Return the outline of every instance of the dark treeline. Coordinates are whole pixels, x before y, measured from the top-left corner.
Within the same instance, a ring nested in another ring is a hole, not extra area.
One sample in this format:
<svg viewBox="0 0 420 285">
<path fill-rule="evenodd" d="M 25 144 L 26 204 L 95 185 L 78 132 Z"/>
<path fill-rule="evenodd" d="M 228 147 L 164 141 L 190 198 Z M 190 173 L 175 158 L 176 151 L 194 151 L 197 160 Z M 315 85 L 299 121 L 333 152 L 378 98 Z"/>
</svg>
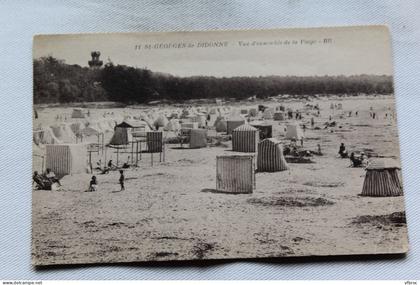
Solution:
<svg viewBox="0 0 420 285">
<path fill-rule="evenodd" d="M 392 76 L 366 75 L 344 76 L 307 76 L 303 77 L 293 76 L 236 77 L 222 78 L 206 76 L 180 77 L 154 72 L 147 69 L 137 68 L 109 63 L 102 68 L 94 69 L 77 65 L 68 65 L 64 61 L 56 59 L 50 56 L 34 60 L 34 103 L 59 103 L 105 101 L 112 101 L 126 103 L 145 103 L 158 100 L 167 100 L 175 102 L 191 99 L 229 98 L 240 99 L 246 99 L 252 96 L 263 98 L 285 94 L 300 96 L 305 95 L 334 94 L 338 95 L 377 94 L 393 94 Z"/>
</svg>

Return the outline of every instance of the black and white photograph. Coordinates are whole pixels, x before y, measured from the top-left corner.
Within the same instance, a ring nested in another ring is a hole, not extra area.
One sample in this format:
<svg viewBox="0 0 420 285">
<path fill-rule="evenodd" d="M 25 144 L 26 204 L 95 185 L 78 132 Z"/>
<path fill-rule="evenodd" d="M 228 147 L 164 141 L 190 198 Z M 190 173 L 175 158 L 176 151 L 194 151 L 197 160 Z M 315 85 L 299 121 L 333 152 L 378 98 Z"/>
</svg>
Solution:
<svg viewBox="0 0 420 285">
<path fill-rule="evenodd" d="M 390 34 L 385 26 L 350 26 L 344 27 L 229 31 L 36 35 L 33 41 L 32 237 L 32 264 L 36 266 L 160 261 L 277 258 L 316 256 L 402 254 L 409 251 L 393 80 L 393 66 Z"/>
</svg>

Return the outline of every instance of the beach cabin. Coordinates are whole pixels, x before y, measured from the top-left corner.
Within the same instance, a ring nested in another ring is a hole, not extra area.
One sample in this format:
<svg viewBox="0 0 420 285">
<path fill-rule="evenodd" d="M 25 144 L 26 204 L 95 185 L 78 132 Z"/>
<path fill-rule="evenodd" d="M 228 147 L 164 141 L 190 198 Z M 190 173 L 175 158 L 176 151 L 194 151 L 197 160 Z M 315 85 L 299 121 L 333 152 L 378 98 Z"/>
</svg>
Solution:
<svg viewBox="0 0 420 285">
<path fill-rule="evenodd" d="M 256 186 L 255 171 L 255 164 L 253 155 L 227 155 L 223 156 L 216 156 L 216 190 L 221 192 L 234 193 L 238 194 L 241 193 L 251 193 L 255 190 Z"/>
</svg>

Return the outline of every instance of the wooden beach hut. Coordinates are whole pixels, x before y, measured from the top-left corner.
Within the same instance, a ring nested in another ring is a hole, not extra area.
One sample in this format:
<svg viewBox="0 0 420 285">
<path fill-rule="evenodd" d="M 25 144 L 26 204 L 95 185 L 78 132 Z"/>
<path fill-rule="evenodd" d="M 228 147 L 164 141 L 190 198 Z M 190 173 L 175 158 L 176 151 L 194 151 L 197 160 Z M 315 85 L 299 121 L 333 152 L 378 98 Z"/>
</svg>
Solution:
<svg viewBox="0 0 420 285">
<path fill-rule="evenodd" d="M 403 196 L 403 188 L 400 176 L 400 168 L 396 161 L 391 159 L 377 159 L 372 161 L 371 161 L 366 169 L 366 173 L 363 185 L 361 196 L 385 197 L 392 196 Z"/>
<path fill-rule="evenodd" d="M 223 192 L 232 193 L 251 193 L 255 190 L 256 186 L 255 173 L 255 164 L 253 155 L 228 155 L 224 156 L 217 156 L 216 161 L 216 190 Z"/>
<path fill-rule="evenodd" d="M 289 167 L 284 157 L 283 152 L 283 148 L 281 142 L 272 138 L 261 141 L 258 145 L 257 170 L 260 172 L 272 172 L 283 171 L 289 169 Z"/>
</svg>

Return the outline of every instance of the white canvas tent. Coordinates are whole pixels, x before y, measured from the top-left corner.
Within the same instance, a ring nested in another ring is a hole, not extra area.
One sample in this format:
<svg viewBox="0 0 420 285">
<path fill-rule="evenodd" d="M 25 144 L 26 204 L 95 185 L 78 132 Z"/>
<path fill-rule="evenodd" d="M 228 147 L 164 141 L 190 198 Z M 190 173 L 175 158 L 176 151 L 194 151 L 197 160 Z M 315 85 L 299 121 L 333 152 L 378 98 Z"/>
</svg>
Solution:
<svg viewBox="0 0 420 285">
<path fill-rule="evenodd" d="M 296 123 L 292 123 L 294 124 L 288 124 L 286 127 L 286 139 L 294 139 L 299 140 L 304 137 L 303 134 L 303 132 L 299 125 Z"/>
</svg>

